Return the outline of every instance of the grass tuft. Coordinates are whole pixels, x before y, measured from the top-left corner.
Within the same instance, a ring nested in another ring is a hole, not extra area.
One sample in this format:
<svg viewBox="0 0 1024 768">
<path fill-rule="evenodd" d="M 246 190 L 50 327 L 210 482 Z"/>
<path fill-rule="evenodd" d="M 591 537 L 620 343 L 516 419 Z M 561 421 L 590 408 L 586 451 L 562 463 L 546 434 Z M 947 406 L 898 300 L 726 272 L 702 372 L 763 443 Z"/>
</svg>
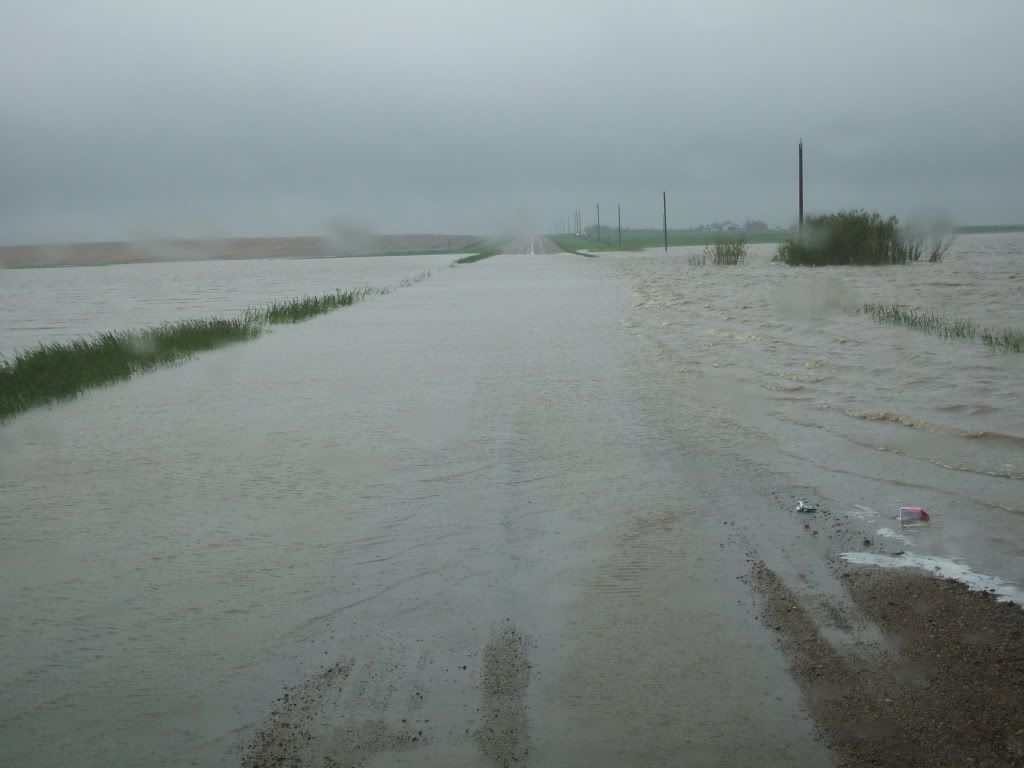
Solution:
<svg viewBox="0 0 1024 768">
<path fill-rule="evenodd" d="M 970 320 L 959 318 L 949 318 L 933 313 L 923 312 L 897 305 L 865 304 L 860 311 L 869 315 L 878 323 L 910 328 L 946 339 L 970 341 L 979 341 L 998 351 L 1005 352 L 1024 352 L 1024 330 L 1012 329 L 986 329 Z"/>
<path fill-rule="evenodd" d="M 747 258 L 746 243 L 743 238 L 725 238 L 705 246 L 704 251 L 713 265 L 718 266 L 733 266 L 743 264 Z"/>
</svg>

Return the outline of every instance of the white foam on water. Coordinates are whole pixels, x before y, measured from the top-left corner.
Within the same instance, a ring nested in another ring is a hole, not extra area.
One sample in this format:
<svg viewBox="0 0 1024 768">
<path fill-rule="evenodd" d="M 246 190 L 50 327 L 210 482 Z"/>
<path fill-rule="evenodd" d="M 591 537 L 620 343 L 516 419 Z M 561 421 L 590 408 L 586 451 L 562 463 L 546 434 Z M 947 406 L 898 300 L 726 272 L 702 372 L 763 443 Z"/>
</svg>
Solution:
<svg viewBox="0 0 1024 768">
<path fill-rule="evenodd" d="M 883 526 L 876 531 L 876 535 L 881 537 L 893 539 L 905 544 L 911 543 L 910 537 L 898 533 L 891 529 Z"/>
<path fill-rule="evenodd" d="M 850 552 L 841 554 L 842 560 L 859 565 L 872 565 L 885 568 L 916 568 L 925 570 L 937 576 L 956 580 L 964 584 L 972 591 L 983 591 L 993 593 L 1000 602 L 1012 602 L 1024 607 L 1024 590 L 997 577 L 976 573 L 967 565 L 952 559 L 909 553 L 899 556 L 892 556 L 866 552 Z"/>
</svg>

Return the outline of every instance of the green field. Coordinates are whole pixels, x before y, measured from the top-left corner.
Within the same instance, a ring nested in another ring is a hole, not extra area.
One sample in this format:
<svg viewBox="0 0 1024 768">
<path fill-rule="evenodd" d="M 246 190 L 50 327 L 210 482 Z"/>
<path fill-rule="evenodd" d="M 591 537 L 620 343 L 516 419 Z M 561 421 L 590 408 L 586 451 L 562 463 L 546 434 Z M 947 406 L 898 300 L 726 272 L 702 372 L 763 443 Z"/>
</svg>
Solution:
<svg viewBox="0 0 1024 768">
<path fill-rule="evenodd" d="M 340 256 L 329 256 L 325 258 L 357 258 L 380 257 L 403 256 L 442 255 L 453 255 L 471 253 L 479 249 L 487 241 L 481 240 L 459 248 L 401 250 L 369 252 Z"/>
<path fill-rule="evenodd" d="M 601 241 L 573 235 L 547 235 L 550 240 L 567 252 L 635 251 L 664 246 L 664 236 L 661 230 L 624 230 L 621 247 L 618 242 L 617 232 L 612 228 L 609 236 L 603 236 Z M 748 243 L 780 243 L 790 236 L 790 230 L 770 230 L 751 233 L 690 230 L 668 230 L 668 246 L 700 246 L 741 237 Z"/>
<path fill-rule="evenodd" d="M 473 252 L 468 255 L 456 260 L 453 264 L 471 264 L 501 253 L 505 242 L 497 241 L 482 241 L 468 249 Z"/>
<path fill-rule="evenodd" d="M 636 251 L 664 246 L 663 230 L 656 229 L 635 229 L 623 230 L 621 247 L 619 243 L 617 230 L 613 227 L 603 228 L 601 241 L 594 238 L 563 234 L 548 234 L 548 238 L 566 252 L 579 252 Z M 790 229 L 773 229 L 755 232 L 731 232 L 685 229 L 669 229 L 668 234 L 668 246 L 698 246 L 741 237 L 749 244 L 768 243 L 782 243 L 794 234 Z M 1024 224 L 1018 225 L 966 225 L 953 228 L 954 234 L 990 234 L 1024 232 Z"/>
</svg>

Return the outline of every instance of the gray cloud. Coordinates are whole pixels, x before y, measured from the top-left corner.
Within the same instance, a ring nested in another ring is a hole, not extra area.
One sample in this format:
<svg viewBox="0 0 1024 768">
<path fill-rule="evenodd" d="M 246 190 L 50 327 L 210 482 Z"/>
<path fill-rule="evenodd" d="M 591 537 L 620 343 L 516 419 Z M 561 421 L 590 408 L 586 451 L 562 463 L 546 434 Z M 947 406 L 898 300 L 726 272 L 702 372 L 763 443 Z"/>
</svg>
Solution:
<svg viewBox="0 0 1024 768">
<path fill-rule="evenodd" d="M 322 231 L 339 216 L 364 220 L 381 231 L 482 231 L 507 217 L 531 216 L 540 229 L 580 206 L 623 204 L 626 224 L 653 225 L 659 220 L 660 190 L 668 189 L 673 223 L 695 224 L 726 217 L 755 217 L 784 225 L 793 219 L 796 137 L 806 140 L 808 205 L 817 211 L 859 205 L 903 216 L 922 208 L 943 208 L 965 223 L 1024 221 L 1020 192 L 1024 174 L 1024 108 L 1019 99 L 1024 60 L 1016 35 L 1024 25 L 1024 6 L 1008 2 L 672 2 L 303 2 L 4 2 L 0 46 L 0 157 L 0 241 L 11 242 L 122 238 L 146 229 L 169 235 L 306 233 Z"/>
</svg>

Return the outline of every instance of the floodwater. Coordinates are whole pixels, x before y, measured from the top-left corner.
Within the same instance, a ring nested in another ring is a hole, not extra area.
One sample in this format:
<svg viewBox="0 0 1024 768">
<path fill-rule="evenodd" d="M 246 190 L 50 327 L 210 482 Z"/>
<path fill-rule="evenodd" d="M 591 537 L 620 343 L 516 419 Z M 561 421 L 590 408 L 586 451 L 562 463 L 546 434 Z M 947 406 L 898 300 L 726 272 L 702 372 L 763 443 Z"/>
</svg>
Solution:
<svg viewBox="0 0 1024 768">
<path fill-rule="evenodd" d="M 638 311 L 625 323 L 673 366 L 679 384 L 698 407 L 714 409 L 744 432 L 739 452 L 798 479 L 806 494 L 859 517 L 863 507 L 877 513 L 878 524 L 891 523 L 901 505 L 923 505 L 933 514 L 933 524 L 910 533 L 909 539 L 937 555 L 962 557 L 1024 584 L 1024 554 L 1019 533 L 1024 509 L 1024 354 L 998 353 L 979 343 L 946 340 L 906 328 L 880 325 L 854 311 L 865 303 L 900 304 L 993 328 L 1024 328 L 1024 234 L 962 235 L 941 264 L 920 263 L 897 269 L 858 268 L 796 269 L 768 263 L 775 246 L 755 246 L 752 262 L 738 269 L 689 267 L 684 248 L 661 258 L 622 258 L 615 271 L 632 282 Z"/>
<path fill-rule="evenodd" d="M 459 256 L 433 254 L 414 256 L 285 259 L 206 260 L 62 268 L 0 269 L 0 356 L 10 357 L 39 343 L 61 342 L 100 332 L 136 329 L 184 319 L 238 316 L 249 307 L 273 301 L 360 287 L 369 283 L 389 285 L 418 272 L 447 266 Z"/>
<path fill-rule="evenodd" d="M 921 503 L 933 513 L 932 526 L 905 531 L 911 544 L 885 540 L 921 554 L 961 558 L 978 572 L 1021 586 L 1021 451 L 1024 411 L 1014 392 L 1024 357 L 883 326 L 843 309 L 866 301 L 903 302 L 992 325 L 1023 326 L 1021 237 L 963 237 L 945 263 L 883 270 L 795 270 L 769 264 L 764 249 L 742 268 L 691 268 L 685 251 L 585 258 L 563 254 L 507 255 L 447 270 L 413 259 L 402 274 L 340 271 L 297 292 L 394 281 L 431 267 L 431 279 L 340 311 L 18 418 L 0 427 L 0 611 L 0 763 L 24 765 L 226 765 L 270 763 L 280 742 L 307 764 L 526 765 L 831 765 L 744 578 L 753 557 L 829 591 L 828 559 L 849 543 L 809 539 L 790 513 L 796 496 L 818 501 L 873 535 L 900 504 Z M 141 278 L 178 265 L 132 265 Z M 234 298 L 236 309 L 270 297 L 252 292 Z M 109 323 L 93 311 L 90 332 Z M 72 270 L 19 270 L 47 276 Z"/>
</svg>

